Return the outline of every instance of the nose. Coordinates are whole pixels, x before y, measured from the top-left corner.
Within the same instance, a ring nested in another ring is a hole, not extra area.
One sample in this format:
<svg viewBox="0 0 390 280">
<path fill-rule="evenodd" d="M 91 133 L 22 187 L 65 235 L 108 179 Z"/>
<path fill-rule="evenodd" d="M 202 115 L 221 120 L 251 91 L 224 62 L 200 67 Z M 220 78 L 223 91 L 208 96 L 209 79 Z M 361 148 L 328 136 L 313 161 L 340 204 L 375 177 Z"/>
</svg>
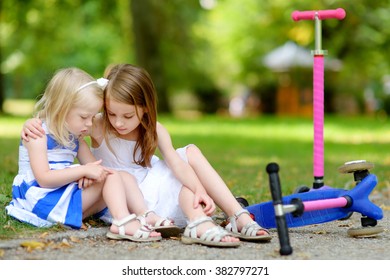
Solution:
<svg viewBox="0 0 390 280">
<path fill-rule="evenodd" d="M 124 124 L 123 123 L 121 120 L 117 119 L 115 123 L 116 127 L 120 127 Z"/>
<path fill-rule="evenodd" d="M 93 123 L 92 119 L 88 119 L 86 123 L 84 124 L 88 127 L 91 127 L 92 125 L 92 121 Z"/>
</svg>

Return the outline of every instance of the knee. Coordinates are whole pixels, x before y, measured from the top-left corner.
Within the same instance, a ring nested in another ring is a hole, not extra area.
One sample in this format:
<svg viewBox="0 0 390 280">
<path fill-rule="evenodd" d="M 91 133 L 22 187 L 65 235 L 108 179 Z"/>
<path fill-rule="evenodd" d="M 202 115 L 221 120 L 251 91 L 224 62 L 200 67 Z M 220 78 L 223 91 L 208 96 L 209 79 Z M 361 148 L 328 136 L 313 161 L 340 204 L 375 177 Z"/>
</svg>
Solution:
<svg viewBox="0 0 390 280">
<path fill-rule="evenodd" d="M 110 184 L 114 184 L 119 181 L 120 181 L 122 177 L 121 178 L 121 174 L 117 171 L 114 171 L 106 177 L 105 185 Z"/>
<path fill-rule="evenodd" d="M 135 177 L 131 174 L 125 171 L 119 171 L 120 176 L 123 182 L 126 183 L 137 184 L 137 181 Z"/>
<path fill-rule="evenodd" d="M 188 146 L 186 150 L 187 157 L 190 158 L 194 157 L 203 156 L 201 151 L 196 145 L 192 144 Z"/>
</svg>

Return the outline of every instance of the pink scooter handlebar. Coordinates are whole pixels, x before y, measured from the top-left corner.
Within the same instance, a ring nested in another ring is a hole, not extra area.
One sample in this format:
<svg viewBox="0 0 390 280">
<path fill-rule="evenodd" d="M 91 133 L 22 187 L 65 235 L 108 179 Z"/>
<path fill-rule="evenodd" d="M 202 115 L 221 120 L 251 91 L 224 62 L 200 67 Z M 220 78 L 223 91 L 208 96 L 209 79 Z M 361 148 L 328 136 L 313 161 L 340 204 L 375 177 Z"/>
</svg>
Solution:
<svg viewBox="0 0 390 280">
<path fill-rule="evenodd" d="M 316 15 L 317 15 L 319 20 L 329 19 L 332 18 L 336 19 L 341 20 L 345 18 L 346 14 L 345 10 L 341 8 L 337 8 L 339 9 L 332 10 L 328 10 L 308 11 L 294 11 L 291 16 L 294 21 L 305 20 L 314 20 Z"/>
</svg>

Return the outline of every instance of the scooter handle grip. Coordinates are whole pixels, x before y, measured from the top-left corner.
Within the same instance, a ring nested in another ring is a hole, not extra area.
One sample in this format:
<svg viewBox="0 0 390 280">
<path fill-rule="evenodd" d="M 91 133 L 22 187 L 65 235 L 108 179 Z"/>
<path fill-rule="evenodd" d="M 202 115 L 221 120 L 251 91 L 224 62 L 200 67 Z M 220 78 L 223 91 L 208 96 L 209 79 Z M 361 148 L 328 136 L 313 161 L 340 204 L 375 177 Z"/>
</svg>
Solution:
<svg viewBox="0 0 390 280">
<path fill-rule="evenodd" d="M 341 20 L 345 18 L 346 14 L 345 10 L 341 8 L 337 8 L 339 9 L 329 10 L 308 11 L 295 11 L 291 14 L 292 18 L 294 21 L 305 20 L 314 20 L 316 15 L 317 15 L 319 20 L 330 19 L 336 19 Z"/>
</svg>

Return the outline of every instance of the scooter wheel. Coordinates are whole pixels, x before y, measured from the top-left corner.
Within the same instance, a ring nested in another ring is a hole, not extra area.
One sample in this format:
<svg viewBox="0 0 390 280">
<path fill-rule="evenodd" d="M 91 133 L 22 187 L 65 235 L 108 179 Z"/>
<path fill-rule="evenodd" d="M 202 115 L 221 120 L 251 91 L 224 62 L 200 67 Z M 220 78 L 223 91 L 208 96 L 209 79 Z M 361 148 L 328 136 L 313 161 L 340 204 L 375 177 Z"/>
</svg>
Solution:
<svg viewBox="0 0 390 280">
<path fill-rule="evenodd" d="M 373 168 L 374 166 L 374 164 L 370 162 L 368 162 L 364 160 L 358 160 L 354 161 L 346 162 L 345 164 L 338 168 L 338 171 L 341 173 L 352 173 L 358 171 L 369 170 Z"/>
<path fill-rule="evenodd" d="M 293 193 L 302 193 L 309 192 L 310 190 L 310 188 L 306 186 L 298 186 L 294 191 Z"/>
<path fill-rule="evenodd" d="M 352 228 L 347 231 L 348 235 L 352 237 L 362 238 L 369 237 L 374 237 L 380 233 L 384 231 L 384 228 L 380 226 L 376 226 L 374 227 L 368 227 Z"/>
<path fill-rule="evenodd" d="M 244 208 L 248 206 L 249 206 L 249 204 L 247 200 L 245 198 L 241 197 L 236 197 L 236 199 L 240 205 Z"/>
</svg>

